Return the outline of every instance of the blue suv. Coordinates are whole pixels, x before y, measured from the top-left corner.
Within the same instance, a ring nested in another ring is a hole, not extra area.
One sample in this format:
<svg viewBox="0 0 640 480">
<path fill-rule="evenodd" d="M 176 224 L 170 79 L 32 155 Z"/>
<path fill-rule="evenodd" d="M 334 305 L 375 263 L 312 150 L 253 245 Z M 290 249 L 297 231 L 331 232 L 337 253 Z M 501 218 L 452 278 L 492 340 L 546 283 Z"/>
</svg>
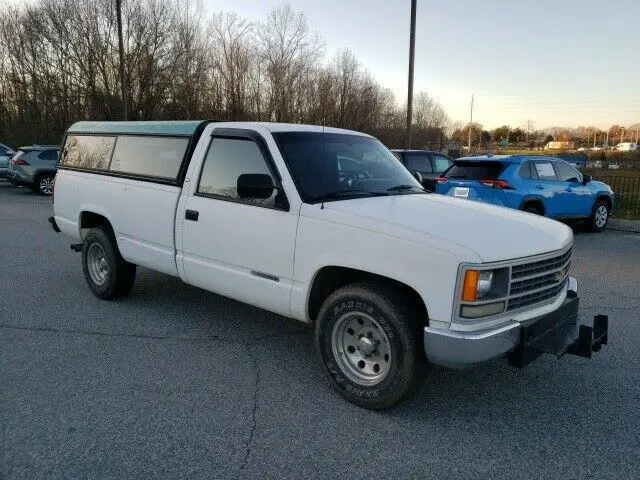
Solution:
<svg viewBox="0 0 640 480">
<path fill-rule="evenodd" d="M 509 207 L 561 220 L 582 219 L 592 231 L 601 231 L 605 228 L 614 203 L 614 193 L 609 186 L 601 182 L 591 180 L 590 175 L 583 175 L 570 164 L 560 159 L 552 157 L 524 155 L 467 157 L 455 160 L 452 166 L 436 179 L 436 193 Z"/>
</svg>

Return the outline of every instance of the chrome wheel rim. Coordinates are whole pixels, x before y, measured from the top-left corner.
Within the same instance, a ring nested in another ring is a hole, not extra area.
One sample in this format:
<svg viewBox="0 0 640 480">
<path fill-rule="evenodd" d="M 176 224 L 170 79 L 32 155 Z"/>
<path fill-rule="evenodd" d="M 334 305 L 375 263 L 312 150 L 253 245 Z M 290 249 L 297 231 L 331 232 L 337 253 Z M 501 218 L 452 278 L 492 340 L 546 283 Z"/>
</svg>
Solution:
<svg viewBox="0 0 640 480">
<path fill-rule="evenodd" d="M 595 218 L 595 222 L 597 227 L 600 228 L 604 227 L 607 221 L 608 217 L 608 210 L 606 206 L 604 205 L 600 205 L 596 211 Z"/>
<path fill-rule="evenodd" d="M 92 281 L 97 285 L 102 285 L 106 282 L 109 275 L 109 269 L 104 249 L 99 243 L 91 243 L 87 252 L 87 263 L 88 271 Z"/>
<path fill-rule="evenodd" d="M 387 336 L 379 324 L 370 316 L 361 312 L 349 312 L 340 317 L 334 326 L 331 339 L 333 355 L 342 372 L 354 383 L 364 386 L 371 386 L 379 383 L 387 376 L 392 360 L 390 344 Z"/>
<path fill-rule="evenodd" d="M 51 195 L 52 194 L 54 181 L 53 177 L 51 177 L 45 176 L 40 179 L 39 186 L 41 192 L 47 195 Z"/>
</svg>

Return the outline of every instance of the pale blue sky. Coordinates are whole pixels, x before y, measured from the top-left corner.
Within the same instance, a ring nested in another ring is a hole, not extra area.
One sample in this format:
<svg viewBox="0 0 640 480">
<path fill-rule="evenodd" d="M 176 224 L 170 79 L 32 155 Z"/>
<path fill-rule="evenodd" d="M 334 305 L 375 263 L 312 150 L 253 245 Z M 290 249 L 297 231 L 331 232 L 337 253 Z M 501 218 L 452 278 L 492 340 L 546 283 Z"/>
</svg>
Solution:
<svg viewBox="0 0 640 480">
<path fill-rule="evenodd" d="M 476 105 L 473 118 L 489 129 L 504 123 L 522 127 L 528 119 L 535 120 L 535 127 L 591 125 L 602 127 L 617 123 L 627 126 L 640 121 L 640 0 L 619 0 L 615 3 L 596 0 L 482 0 L 418 0 L 417 21 L 415 91 L 426 90 L 440 101 L 453 120 L 468 122 L 470 96 L 475 93 Z M 406 102 L 406 76 L 408 57 L 409 0 L 297 0 L 289 3 L 305 14 L 312 28 L 326 40 L 328 59 L 339 49 L 350 48 L 378 81 L 392 89 L 400 103 Z M 203 0 L 209 11 L 235 11 L 243 17 L 259 22 L 270 8 L 282 4 L 282 0 Z"/>
</svg>

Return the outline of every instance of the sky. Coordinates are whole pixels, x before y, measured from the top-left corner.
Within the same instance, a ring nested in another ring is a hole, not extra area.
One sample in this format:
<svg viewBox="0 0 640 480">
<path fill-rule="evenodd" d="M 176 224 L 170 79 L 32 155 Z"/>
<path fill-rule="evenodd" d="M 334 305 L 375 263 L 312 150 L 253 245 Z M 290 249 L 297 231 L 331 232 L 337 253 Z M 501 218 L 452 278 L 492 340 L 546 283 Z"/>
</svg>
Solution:
<svg viewBox="0 0 640 480">
<path fill-rule="evenodd" d="M 620 0 L 613 2 L 598 0 L 418 0 L 414 92 L 425 90 L 442 104 L 452 121 L 468 122 L 470 118 L 470 100 L 474 94 L 474 119 L 490 129 L 504 124 L 524 127 L 528 120 L 533 120 L 537 129 L 559 126 L 591 125 L 604 128 L 616 123 L 626 126 L 640 122 L 640 0 Z M 336 51 L 347 48 L 352 50 L 361 63 L 383 86 L 391 88 L 399 103 L 406 103 L 409 32 L 410 0 L 296 0 L 289 3 L 307 16 L 311 29 L 318 32 L 326 41 L 326 57 L 331 58 Z M 283 0 L 203 0 L 208 11 L 234 11 L 244 18 L 260 21 L 269 9 L 282 4 Z"/>
</svg>

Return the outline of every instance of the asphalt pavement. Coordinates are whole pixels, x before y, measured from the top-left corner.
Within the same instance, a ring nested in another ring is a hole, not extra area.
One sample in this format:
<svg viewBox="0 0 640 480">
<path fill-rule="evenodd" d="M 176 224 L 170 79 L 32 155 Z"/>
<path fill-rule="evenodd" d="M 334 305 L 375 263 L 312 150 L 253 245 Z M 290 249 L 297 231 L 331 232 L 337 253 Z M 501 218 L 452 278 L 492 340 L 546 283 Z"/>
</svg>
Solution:
<svg viewBox="0 0 640 480">
<path fill-rule="evenodd" d="M 600 234 L 576 233 L 572 275 L 578 278 L 582 315 L 610 314 L 609 344 L 590 360 L 569 356 L 558 359 L 546 355 L 522 370 L 511 369 L 503 360 L 462 372 L 431 366 L 420 391 L 396 408 L 373 413 L 350 404 L 332 391 L 315 357 L 310 327 L 187 285 L 175 278 L 141 268 L 131 295 L 120 301 L 104 302 L 91 295 L 82 275 L 80 255 L 70 250 L 71 239 L 54 233 L 46 219 L 52 213 L 51 200 L 0 181 L 0 479 L 294 478 L 351 479 L 415 478 L 602 479 L 640 479 L 640 235 L 610 231 Z"/>
</svg>

